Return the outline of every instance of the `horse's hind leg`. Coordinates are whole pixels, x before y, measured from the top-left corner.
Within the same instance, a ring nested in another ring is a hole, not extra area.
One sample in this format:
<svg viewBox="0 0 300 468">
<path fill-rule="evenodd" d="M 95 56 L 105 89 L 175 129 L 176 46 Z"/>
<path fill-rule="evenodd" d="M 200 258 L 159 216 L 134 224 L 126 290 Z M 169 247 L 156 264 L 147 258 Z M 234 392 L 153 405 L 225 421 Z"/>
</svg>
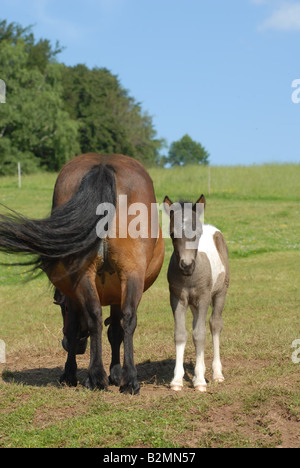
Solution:
<svg viewBox="0 0 300 468">
<path fill-rule="evenodd" d="M 124 360 L 120 390 L 121 393 L 125 393 L 138 394 L 139 392 L 140 386 L 137 380 L 137 373 L 134 362 L 133 349 L 133 336 L 137 323 L 137 308 L 143 293 L 144 278 L 143 274 L 140 275 L 136 274 L 122 280 L 122 325 L 124 333 Z"/>
<path fill-rule="evenodd" d="M 213 298 L 213 309 L 211 317 L 209 323 L 213 341 L 213 352 L 214 354 L 212 366 L 213 374 L 213 380 L 217 382 L 221 382 L 225 380 L 222 371 L 222 366 L 220 358 L 220 335 L 223 327 L 222 312 L 225 304 L 226 292 L 222 292 Z"/>
<path fill-rule="evenodd" d="M 111 345 L 112 355 L 112 359 L 110 367 L 110 371 L 109 382 L 112 385 L 120 386 L 122 375 L 122 368 L 120 364 L 120 347 L 124 337 L 124 332 L 120 322 L 122 317 L 122 311 L 120 306 L 116 305 L 112 305 L 110 309 L 110 318 L 107 320 L 109 324 L 108 333 L 108 338 Z"/>
<path fill-rule="evenodd" d="M 97 388 L 100 389 L 106 389 L 108 385 L 108 378 L 103 366 L 102 355 L 102 333 L 103 327 L 102 310 L 95 284 L 92 279 L 88 275 L 82 277 L 76 287 L 76 295 L 87 326 L 90 337 L 90 363 L 88 371 L 88 377 L 86 381 L 86 386 L 91 389 Z"/>
<path fill-rule="evenodd" d="M 76 358 L 76 340 L 78 328 L 78 324 L 77 315 L 74 304 L 70 301 L 68 301 L 68 322 L 65 333 L 64 340 L 64 346 L 68 353 L 67 361 L 66 361 L 64 373 L 62 375 L 60 379 L 60 383 L 64 383 L 69 386 L 77 387 L 77 380 L 76 373 L 77 369 Z"/>
</svg>

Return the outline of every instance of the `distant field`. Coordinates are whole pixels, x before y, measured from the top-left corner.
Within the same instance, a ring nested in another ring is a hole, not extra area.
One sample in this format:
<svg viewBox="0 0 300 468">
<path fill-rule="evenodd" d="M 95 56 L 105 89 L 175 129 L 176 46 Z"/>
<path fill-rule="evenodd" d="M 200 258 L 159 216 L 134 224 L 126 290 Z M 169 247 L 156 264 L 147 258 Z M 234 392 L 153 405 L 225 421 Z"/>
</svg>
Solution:
<svg viewBox="0 0 300 468">
<path fill-rule="evenodd" d="M 0 266 L 0 338 L 7 343 L 7 364 L 0 367 L 0 447 L 278 447 L 299 447 L 299 365 L 291 361 L 293 340 L 300 339 L 299 315 L 300 293 L 300 165 L 268 165 L 248 167 L 191 167 L 168 170 L 150 169 L 159 203 L 167 195 L 174 200 L 182 198 L 194 201 L 203 193 L 207 196 L 206 222 L 214 224 L 223 231 L 229 247 L 231 271 L 231 285 L 224 317 L 224 329 L 221 340 L 221 350 L 226 381 L 221 386 L 209 383 L 207 395 L 196 394 L 191 385 L 195 355 L 190 332 L 185 358 L 186 378 L 183 393 L 173 394 L 168 387 L 174 368 L 173 320 L 169 304 L 166 271 L 171 252 L 171 242 L 166 238 L 166 257 L 162 272 L 156 283 L 144 296 L 138 314 L 138 325 L 135 335 L 135 356 L 141 387 L 141 395 L 137 397 L 119 395 L 117 389 L 111 388 L 109 392 L 90 392 L 80 385 L 77 389 L 60 388 L 57 384 L 66 356 L 60 345 L 62 323 L 58 308 L 52 304 L 52 291 L 45 277 L 23 284 L 28 275 L 24 267 Z M 38 174 L 23 177 L 21 191 L 14 177 L 0 178 L 0 202 L 30 217 L 39 218 L 49 215 L 56 174 Z M 207 377 L 211 381 L 211 339 L 208 332 L 206 351 Z M 79 359 L 79 379 L 83 380 L 89 359 L 88 353 Z M 107 371 L 109 366 L 109 343 L 104 339 L 104 358 Z M 2 255 L 0 259 L 14 261 Z M 188 327 L 191 332 L 191 314 Z M 105 307 L 104 317 L 109 313 Z"/>
</svg>

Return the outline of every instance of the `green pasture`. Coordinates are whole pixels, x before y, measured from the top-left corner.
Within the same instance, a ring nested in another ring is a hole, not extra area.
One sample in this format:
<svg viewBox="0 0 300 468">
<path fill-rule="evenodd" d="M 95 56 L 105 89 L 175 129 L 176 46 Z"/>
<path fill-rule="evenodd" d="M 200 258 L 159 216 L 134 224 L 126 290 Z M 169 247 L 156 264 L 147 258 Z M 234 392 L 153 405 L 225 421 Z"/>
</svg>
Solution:
<svg viewBox="0 0 300 468">
<path fill-rule="evenodd" d="M 171 251 L 170 239 L 166 239 L 166 255 L 162 272 L 154 285 L 144 296 L 138 312 L 138 325 L 135 335 L 135 357 L 141 388 L 140 396 L 119 395 L 117 388 L 110 388 L 108 392 L 89 391 L 80 384 L 77 389 L 61 388 L 58 381 L 66 356 L 61 347 L 62 325 L 59 309 L 52 302 L 52 289 L 43 275 L 32 282 L 24 282 L 29 276 L 25 267 L 12 267 L 15 258 L 2 255 L 0 259 L 10 263 L 0 267 L 0 338 L 6 342 L 7 363 L 0 366 L 0 447 L 144 447 L 148 448 L 187 447 L 299 447 L 299 363 L 292 361 L 292 343 L 300 337 L 300 165 L 266 165 L 247 167 L 193 167 L 150 170 L 159 204 L 167 194 L 173 201 L 182 198 L 194 201 L 203 193 L 207 196 L 206 221 L 221 229 L 227 241 L 230 255 L 231 281 L 224 317 L 224 329 L 221 339 L 221 353 L 226 381 L 218 385 L 211 383 L 212 346 L 208 328 L 206 351 L 208 390 L 207 394 L 197 394 L 192 387 L 194 352 L 191 334 L 191 313 L 188 317 L 189 339 L 185 357 L 186 379 L 183 392 L 174 395 L 169 388 L 174 366 L 173 320 L 169 302 L 166 274 Z M 49 214 L 56 174 L 36 174 L 22 178 L 22 189 L 18 188 L 17 177 L 0 178 L 0 203 L 33 218 L 42 218 Z M 78 358 L 79 380 L 83 381 L 88 363 L 88 354 Z M 108 341 L 104 338 L 104 360 L 108 373 L 110 354 Z M 105 307 L 104 318 L 109 313 Z"/>
</svg>

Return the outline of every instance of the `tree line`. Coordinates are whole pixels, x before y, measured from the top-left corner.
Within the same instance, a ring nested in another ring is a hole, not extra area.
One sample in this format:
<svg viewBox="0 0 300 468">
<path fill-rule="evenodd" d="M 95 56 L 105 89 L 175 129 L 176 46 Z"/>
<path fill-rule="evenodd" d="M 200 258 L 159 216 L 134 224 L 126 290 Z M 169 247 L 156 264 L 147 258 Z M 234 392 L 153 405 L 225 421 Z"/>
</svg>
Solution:
<svg viewBox="0 0 300 468">
<path fill-rule="evenodd" d="M 77 154 L 88 152 L 117 153 L 127 154 L 142 162 L 146 166 L 167 164 L 171 165 L 184 164 L 184 158 L 173 155 L 170 148 L 168 156 L 162 157 L 159 152 L 165 145 L 165 141 L 158 138 L 151 117 L 120 83 L 118 77 L 105 68 L 89 68 L 82 64 L 71 67 L 59 62 L 57 58 L 62 49 L 58 43 L 53 47 L 50 41 L 46 39 L 36 40 L 31 29 L 4 20 L 0 22 L 0 77 L 6 84 L 6 104 L 0 104 L 0 175 L 15 173 L 17 162 L 21 161 L 23 172 L 33 172 L 39 169 L 57 171 L 66 162 Z M 208 154 L 203 147 L 199 162 L 208 163 Z M 194 162 L 191 153 L 187 152 L 189 158 Z"/>
</svg>

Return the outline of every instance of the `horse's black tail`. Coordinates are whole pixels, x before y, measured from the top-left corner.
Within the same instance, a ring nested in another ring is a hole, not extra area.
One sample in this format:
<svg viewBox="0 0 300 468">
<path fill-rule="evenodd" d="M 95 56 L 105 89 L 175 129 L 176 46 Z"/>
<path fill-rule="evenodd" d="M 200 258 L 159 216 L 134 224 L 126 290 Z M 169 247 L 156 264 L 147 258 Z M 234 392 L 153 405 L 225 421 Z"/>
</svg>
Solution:
<svg viewBox="0 0 300 468">
<path fill-rule="evenodd" d="M 66 261 L 72 271 L 76 270 L 92 256 L 100 246 L 102 239 L 97 235 L 96 226 L 100 218 L 96 213 L 97 206 L 102 203 L 108 203 L 116 207 L 116 188 L 114 170 L 101 164 L 92 168 L 83 178 L 77 192 L 66 204 L 53 208 L 51 216 L 41 220 L 34 220 L 28 219 L 17 213 L 6 215 L 0 215 L 0 251 L 7 253 L 21 253 L 33 255 L 26 264 L 32 266 L 34 270 L 41 268 L 48 271 L 60 260 Z"/>
</svg>

